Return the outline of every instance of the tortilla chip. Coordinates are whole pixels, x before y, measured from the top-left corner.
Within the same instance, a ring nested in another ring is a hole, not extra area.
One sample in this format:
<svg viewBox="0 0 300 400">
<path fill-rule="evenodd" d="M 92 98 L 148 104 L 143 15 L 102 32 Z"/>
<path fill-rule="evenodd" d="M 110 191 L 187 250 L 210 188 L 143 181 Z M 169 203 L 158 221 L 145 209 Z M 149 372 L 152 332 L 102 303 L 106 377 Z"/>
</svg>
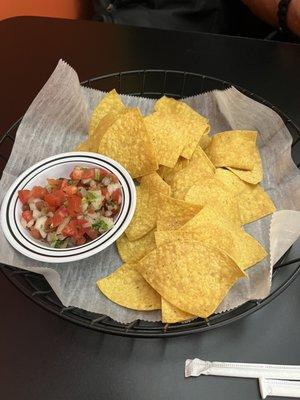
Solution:
<svg viewBox="0 0 300 400">
<path fill-rule="evenodd" d="M 242 224 L 244 225 L 257 220 L 272 213 L 276 211 L 276 207 L 271 199 L 261 186 L 257 185 L 253 186 L 252 185 L 240 194 L 238 200 L 241 218 Z"/>
<path fill-rule="evenodd" d="M 206 148 L 210 145 L 212 138 L 212 137 L 207 134 L 204 134 L 201 138 L 198 144 L 198 146 L 200 146 L 203 150 L 208 149 Z"/>
<path fill-rule="evenodd" d="M 217 169 L 216 172 L 216 177 L 234 193 L 238 202 L 240 212 L 240 216 L 242 225 L 255 221 L 276 211 L 276 208 L 273 202 L 269 196 L 260 185 L 252 185 L 243 181 L 230 171 L 229 170 Z"/>
<path fill-rule="evenodd" d="M 181 310 L 174 306 L 166 300 L 162 298 L 161 299 L 161 308 L 162 322 L 165 323 L 173 323 L 182 322 L 198 318 L 195 316 L 187 313 Z"/>
<path fill-rule="evenodd" d="M 173 179 L 176 173 L 186 167 L 187 167 L 190 161 L 180 156 L 176 164 L 175 164 L 174 168 L 170 168 L 165 166 L 160 166 L 159 171 L 160 169 L 160 176 L 170 185 L 174 184 L 173 183 Z"/>
<path fill-rule="evenodd" d="M 154 173 L 147 175 L 143 176 L 140 181 L 140 185 L 142 186 L 147 185 L 151 189 L 155 190 L 166 195 L 170 195 L 171 193 L 171 187 L 157 174 L 159 173 L 154 172 Z"/>
<path fill-rule="evenodd" d="M 156 246 L 154 234 L 154 229 L 144 236 L 137 240 L 133 241 L 129 241 L 128 237 L 124 233 L 116 242 L 118 251 L 121 258 L 123 262 L 131 262 L 133 263 L 138 261 L 142 258 L 148 253 L 152 251 Z"/>
<path fill-rule="evenodd" d="M 190 204 L 183 201 L 179 200 L 160 194 L 157 199 L 157 230 L 168 230 L 177 229 L 183 225 L 200 211 L 201 207 L 197 205 Z"/>
<path fill-rule="evenodd" d="M 112 158 L 117 161 L 125 167 L 131 175 L 134 178 L 148 174 L 158 169 L 158 166 L 152 139 L 149 135 L 145 127 L 143 119 L 138 109 L 128 109 L 126 112 L 122 113 L 112 125 L 107 129 L 102 138 L 99 145 L 98 152 Z"/>
<path fill-rule="evenodd" d="M 162 165 L 159 165 L 159 167 L 157 171 L 158 175 L 163 179 L 164 179 L 165 169 L 169 169 L 169 168 Z"/>
<path fill-rule="evenodd" d="M 263 177 L 263 169 L 261 160 L 260 155 L 257 149 L 255 149 L 254 156 L 254 166 L 252 170 L 250 171 L 241 170 L 233 168 L 228 167 L 228 169 L 236 175 L 242 180 L 251 184 L 256 184 L 262 181 Z"/>
<path fill-rule="evenodd" d="M 176 115 L 170 114 L 166 114 L 159 112 L 155 112 L 144 118 L 146 128 L 154 143 L 158 164 L 173 168 L 175 165 L 187 141 L 187 136 L 185 136 L 182 124 L 180 118 Z"/>
<path fill-rule="evenodd" d="M 90 149 L 89 140 L 85 140 L 85 141 L 80 143 L 80 144 L 75 147 L 74 151 L 84 151 L 82 152 L 88 151 L 86 152 L 90 151 Z"/>
<path fill-rule="evenodd" d="M 227 169 L 220 168 L 216 168 L 215 177 L 217 179 L 225 185 L 230 191 L 236 195 L 240 194 L 245 188 L 248 185 L 230 171 Z"/>
<path fill-rule="evenodd" d="M 241 221 L 239 209 L 238 202 L 234 194 L 230 192 L 224 184 L 214 178 L 208 178 L 201 183 L 193 186 L 188 190 L 185 197 L 185 201 L 195 204 L 199 204 L 202 208 L 206 205 L 212 206 L 228 219 L 229 219 L 237 226 L 241 226 Z"/>
<path fill-rule="evenodd" d="M 215 168 L 203 150 L 198 146 L 197 146 L 190 160 L 188 160 L 182 157 L 179 158 L 174 168 L 164 167 L 163 179 L 170 185 L 173 187 L 173 192 L 175 198 L 183 199 L 186 191 L 192 182 L 200 180 L 203 176 L 206 176 L 206 172 L 211 175 L 214 175 Z M 183 170 L 188 167 L 187 171 L 183 171 Z M 176 176 L 175 182 L 173 181 Z M 178 174 L 176 173 L 181 172 Z"/>
<path fill-rule="evenodd" d="M 186 223 L 182 228 L 182 230 L 189 231 L 197 231 L 201 230 L 201 226 L 204 224 L 218 223 L 224 226 L 230 230 L 241 228 L 235 224 L 227 215 L 223 214 L 213 205 L 207 205 L 200 210 L 195 216 L 188 221 Z"/>
<path fill-rule="evenodd" d="M 128 111 L 128 109 L 124 109 L 124 111 L 123 111 L 118 114 L 114 113 L 109 113 L 102 118 L 98 125 L 90 136 L 89 139 L 89 143 L 90 151 L 94 152 L 98 152 L 99 145 L 104 135 L 107 131 L 117 120 L 120 116 Z"/>
<path fill-rule="evenodd" d="M 183 102 L 164 96 L 156 102 L 154 107 L 156 111 L 158 111 L 167 115 L 171 114 L 178 117 L 181 122 L 182 134 L 187 137 L 187 141 L 181 153 L 182 156 L 188 159 L 190 159 L 194 151 L 202 136 L 209 132 L 209 127 L 207 119 L 203 117 L 186 104 Z"/>
<path fill-rule="evenodd" d="M 177 230 L 169 231 L 159 231 L 155 232 L 155 240 L 158 247 L 166 243 L 178 241 L 190 242 L 195 241 L 210 245 L 219 249 L 230 256 L 242 270 L 244 270 L 256 264 L 267 256 L 265 249 L 254 238 L 249 235 L 242 229 L 234 227 L 228 225 L 227 221 L 223 219 L 221 215 L 210 209 L 211 214 L 209 219 L 206 206 L 194 219 L 198 218 L 196 229 L 190 226 L 190 228 L 186 227 L 191 220 L 184 226 Z M 200 217 L 203 213 L 203 218 Z"/>
<path fill-rule="evenodd" d="M 89 136 L 92 136 L 100 121 L 105 115 L 109 114 L 118 114 L 123 111 L 124 111 L 125 107 L 120 97 L 114 89 L 107 94 L 106 94 L 96 107 L 93 112 L 91 118 L 89 126 Z"/>
<path fill-rule="evenodd" d="M 199 146 L 197 146 L 190 160 L 190 163 L 195 163 L 201 168 L 209 173 L 214 174 L 215 172 L 215 167 L 207 156 L 203 149 Z"/>
<path fill-rule="evenodd" d="M 213 177 L 213 173 L 208 171 L 203 168 L 203 165 L 201 165 L 196 162 L 190 162 L 188 166 L 175 174 L 173 178 L 171 187 L 174 198 L 184 200 L 186 194 L 191 187 L 196 184 L 200 184 L 207 179 Z"/>
<path fill-rule="evenodd" d="M 138 186 L 136 189 L 137 201 L 135 213 L 131 222 L 125 231 L 127 238 L 131 241 L 136 241 L 144 236 L 153 229 L 155 228 L 157 219 L 157 198 L 158 194 L 155 190 L 151 190 L 147 185 L 143 186 Z"/>
<path fill-rule="evenodd" d="M 107 130 L 118 118 L 121 114 L 126 112 L 127 110 L 128 109 L 124 109 L 123 111 L 118 114 L 114 113 L 109 113 L 103 117 L 97 126 L 90 135 L 88 139 L 84 142 L 80 144 L 77 148 L 79 148 L 79 151 L 83 151 L 80 149 L 84 149 L 85 152 L 88 147 L 88 151 L 93 152 L 98 152 L 99 144 L 102 138 Z"/>
<path fill-rule="evenodd" d="M 141 260 L 137 265 L 138 270 L 152 287 L 166 300 L 181 310 L 193 315 L 205 318 L 211 315 L 216 309 L 231 287 L 239 278 L 245 275 L 230 257 L 216 248 L 196 242 L 176 242 L 166 244 L 155 250 Z M 154 251 L 155 255 L 151 255 Z"/>
<path fill-rule="evenodd" d="M 234 131 L 228 131 L 219 133 L 213 136 L 210 144 L 206 151 L 213 164 L 218 167 L 230 167 L 243 170 L 252 170 L 254 166 L 255 141 L 256 143 L 257 132 L 253 131 L 248 131 L 236 130 Z"/>
<path fill-rule="evenodd" d="M 101 292 L 108 298 L 115 303 L 127 308 L 137 310 L 155 310 L 161 308 L 161 298 L 157 292 L 150 286 L 136 269 L 134 265 L 127 263 L 118 268 L 118 269 L 108 276 L 97 281 L 97 285 Z"/>
</svg>

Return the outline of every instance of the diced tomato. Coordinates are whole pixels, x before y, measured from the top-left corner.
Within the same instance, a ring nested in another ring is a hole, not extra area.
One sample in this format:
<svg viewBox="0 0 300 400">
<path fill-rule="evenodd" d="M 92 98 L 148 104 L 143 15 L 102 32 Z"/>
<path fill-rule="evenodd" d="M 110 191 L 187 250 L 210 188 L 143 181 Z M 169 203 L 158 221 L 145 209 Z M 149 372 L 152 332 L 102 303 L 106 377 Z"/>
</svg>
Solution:
<svg viewBox="0 0 300 400">
<path fill-rule="evenodd" d="M 102 178 L 108 175 L 109 175 L 109 171 L 106 170 L 102 168 L 99 169 L 100 175 Z"/>
<path fill-rule="evenodd" d="M 59 190 L 53 190 L 52 194 L 54 194 L 52 195 L 56 198 L 57 206 L 58 206 L 62 205 L 65 201 L 66 200 L 66 196 L 64 192 L 62 190 L 58 189 Z"/>
<path fill-rule="evenodd" d="M 71 172 L 70 177 L 73 180 L 78 180 L 82 179 L 82 177 L 84 170 L 79 167 L 75 167 L 73 171 Z"/>
<path fill-rule="evenodd" d="M 94 214 L 95 213 L 95 209 L 91 204 L 87 209 L 87 213 L 90 214 Z"/>
<path fill-rule="evenodd" d="M 50 193 L 45 196 L 44 200 L 47 204 L 48 206 L 52 208 L 52 211 L 54 208 L 54 212 L 56 210 L 57 206 L 57 200 L 55 196 L 54 197 L 53 193 Z"/>
<path fill-rule="evenodd" d="M 100 233 L 96 230 L 91 228 L 87 228 L 86 227 L 85 232 L 89 238 L 93 240 L 97 238 L 99 234 Z"/>
<path fill-rule="evenodd" d="M 77 187 L 73 185 L 66 185 L 68 186 L 64 186 L 62 189 L 67 196 L 69 196 L 73 195 L 77 193 Z"/>
<path fill-rule="evenodd" d="M 62 184 L 62 180 L 60 179 L 53 179 L 49 178 L 51 179 L 47 179 L 48 183 L 50 186 L 55 188 L 60 189 Z"/>
<path fill-rule="evenodd" d="M 111 210 L 111 216 L 112 216 L 116 215 L 119 211 L 119 207 L 117 208 L 115 208 Z"/>
<path fill-rule="evenodd" d="M 87 220 L 83 219 L 85 218 L 81 218 L 74 221 L 76 221 L 76 226 L 80 227 L 81 229 L 85 229 L 84 226 L 85 225 L 88 223 Z"/>
<path fill-rule="evenodd" d="M 70 216 L 76 216 L 82 213 L 81 202 L 81 197 L 77 195 L 73 195 L 68 197 L 68 209 Z"/>
<path fill-rule="evenodd" d="M 62 182 L 61 188 L 66 195 L 69 196 L 77 193 L 78 189 L 78 188 L 75 181 L 75 184 L 70 184 L 65 178 Z"/>
<path fill-rule="evenodd" d="M 54 214 L 52 221 L 53 226 L 55 227 L 59 226 L 68 215 L 68 211 L 66 207 L 63 206 L 59 208 Z"/>
<path fill-rule="evenodd" d="M 23 211 L 22 214 L 22 218 L 27 222 L 29 222 L 32 218 L 32 212 L 29 210 L 25 210 L 27 211 Z"/>
<path fill-rule="evenodd" d="M 61 188 L 63 190 L 67 185 L 68 187 L 68 183 L 67 179 L 62 179 L 61 182 L 60 190 Z"/>
<path fill-rule="evenodd" d="M 52 218 L 50 217 L 48 217 L 45 223 L 45 230 L 48 231 L 51 229 L 52 222 Z"/>
<path fill-rule="evenodd" d="M 111 197 L 112 201 L 113 201 L 118 204 L 121 203 L 121 191 L 119 187 L 118 189 L 114 190 L 111 195 Z"/>
<path fill-rule="evenodd" d="M 108 191 L 107 187 L 101 187 L 101 192 L 104 198 L 106 198 L 107 194 L 108 196 Z"/>
<path fill-rule="evenodd" d="M 33 228 L 30 228 L 29 231 L 32 237 L 36 239 L 41 239 L 41 237 L 40 233 L 37 229 Z"/>
<path fill-rule="evenodd" d="M 119 181 L 117 177 L 113 174 L 111 174 L 111 179 L 113 183 L 119 183 Z"/>
<path fill-rule="evenodd" d="M 67 237 L 71 237 L 76 235 L 76 228 L 72 222 L 72 220 L 70 223 L 66 225 L 66 227 L 62 230 L 62 234 Z"/>
<path fill-rule="evenodd" d="M 24 189 L 26 190 L 20 190 L 18 193 L 18 194 L 20 201 L 24 204 L 28 202 L 28 201 L 31 196 L 31 192 L 32 191 Z"/>
<path fill-rule="evenodd" d="M 40 186 L 34 186 L 31 191 L 31 195 L 33 198 L 37 198 L 44 199 L 44 198 L 48 193 L 46 189 Z"/>
<path fill-rule="evenodd" d="M 63 204 L 66 199 L 66 195 L 65 194 L 62 190 L 58 189 L 56 189 L 51 192 L 53 193 L 48 193 L 45 197 L 45 199 L 44 199 L 48 206 L 57 208 Z"/>
<path fill-rule="evenodd" d="M 37 210 L 41 211 L 43 209 L 45 205 L 44 201 L 39 201 L 35 203 L 35 205 L 37 209 Z"/>
<path fill-rule="evenodd" d="M 79 219 L 74 219 L 69 222 L 69 223 L 63 230 L 62 232 L 64 236 L 74 237 L 76 239 L 81 237 L 84 235 L 84 231 L 83 224 L 84 226 L 87 222 L 87 221 L 83 219 L 77 220 Z"/>
<path fill-rule="evenodd" d="M 51 206 L 47 205 L 48 212 L 50 212 L 55 213 L 55 212 L 57 208 L 56 206 Z"/>
<path fill-rule="evenodd" d="M 86 243 L 86 238 L 83 236 L 76 238 L 75 243 L 78 247 L 79 246 L 82 245 Z"/>
<path fill-rule="evenodd" d="M 83 170 L 82 178 L 81 178 L 82 180 L 89 179 L 94 179 L 95 175 L 95 169 L 91 168 L 90 168 Z"/>
</svg>

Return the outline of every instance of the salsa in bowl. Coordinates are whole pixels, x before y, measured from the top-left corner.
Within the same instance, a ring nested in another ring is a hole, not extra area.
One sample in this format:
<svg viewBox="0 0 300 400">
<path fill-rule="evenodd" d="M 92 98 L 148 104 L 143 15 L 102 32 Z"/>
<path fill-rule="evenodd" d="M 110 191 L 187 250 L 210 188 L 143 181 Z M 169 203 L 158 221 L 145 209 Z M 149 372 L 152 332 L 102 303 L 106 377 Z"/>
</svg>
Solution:
<svg viewBox="0 0 300 400">
<path fill-rule="evenodd" d="M 132 219 L 136 202 L 135 185 L 127 171 L 117 162 L 99 154 L 84 152 L 70 152 L 51 157 L 42 161 L 30 168 L 21 175 L 10 188 L 3 201 L 1 209 L 1 225 L 7 239 L 19 252 L 34 259 L 47 262 L 66 262 L 79 260 L 90 256 L 99 252 L 114 242 L 124 231 Z"/>
<path fill-rule="evenodd" d="M 64 248 L 82 245 L 100 236 L 113 227 L 115 218 L 119 213 L 122 200 L 121 186 L 116 175 L 102 168 L 75 166 L 68 178 L 48 178 L 46 186 L 35 186 L 31 189 L 19 190 L 18 195 L 22 205 L 21 224 L 34 238 L 50 245 L 55 248 Z"/>
</svg>

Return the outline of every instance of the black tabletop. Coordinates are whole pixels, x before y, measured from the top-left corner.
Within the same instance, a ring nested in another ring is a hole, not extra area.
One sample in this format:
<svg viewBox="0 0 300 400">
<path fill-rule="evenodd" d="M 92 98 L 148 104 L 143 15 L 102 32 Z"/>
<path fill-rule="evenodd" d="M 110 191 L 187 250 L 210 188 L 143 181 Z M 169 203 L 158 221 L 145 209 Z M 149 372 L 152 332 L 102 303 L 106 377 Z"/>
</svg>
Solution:
<svg viewBox="0 0 300 400">
<path fill-rule="evenodd" d="M 186 358 L 198 357 L 207 360 L 300 364 L 300 321 L 299 317 L 300 299 L 300 279 L 295 280 L 288 289 L 267 306 L 252 315 L 226 327 L 194 335 L 170 339 L 131 339 L 103 334 L 76 326 L 44 310 L 28 299 L 0 274 L 1 327 L 0 332 L 0 397 L 4 399 L 40 400 L 157 399 L 215 399 L 260 399 L 256 380 L 214 377 L 184 378 L 184 363 Z M 81 80 L 106 73 L 139 68 L 165 68 L 198 72 L 236 83 L 260 95 L 278 106 L 300 124 L 300 78 L 300 46 L 204 34 L 172 32 L 114 26 L 91 22 L 28 17 L 19 17 L 0 22 L 0 89 L 1 114 L 0 123 L 0 134 L 24 112 L 55 66 L 59 58 L 65 59 L 78 71 Z"/>
</svg>

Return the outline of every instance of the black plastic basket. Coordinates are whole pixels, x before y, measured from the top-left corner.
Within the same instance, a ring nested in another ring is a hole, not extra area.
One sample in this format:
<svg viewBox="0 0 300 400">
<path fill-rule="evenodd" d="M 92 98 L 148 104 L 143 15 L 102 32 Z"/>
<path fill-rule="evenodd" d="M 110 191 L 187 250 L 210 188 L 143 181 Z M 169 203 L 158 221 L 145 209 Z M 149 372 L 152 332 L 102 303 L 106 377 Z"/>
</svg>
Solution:
<svg viewBox="0 0 300 400">
<path fill-rule="evenodd" d="M 296 277 L 300 270 L 300 260 L 295 244 L 274 266 L 272 280 L 272 289 L 270 295 L 262 301 L 250 301 L 233 310 L 213 315 L 206 319 L 199 318 L 187 323 L 168 324 L 148 322 L 137 320 L 129 324 L 121 324 L 104 315 L 97 314 L 73 307 L 64 307 L 59 300 L 43 276 L 38 274 L 3 265 L 2 272 L 15 286 L 31 299 L 44 308 L 72 322 L 84 327 L 107 333 L 125 336 L 138 337 L 166 337 L 184 335 L 212 329 L 229 324 L 256 311 L 274 299 L 287 288 Z M 177 98 L 187 97 L 215 89 L 224 90 L 234 85 L 227 82 L 200 74 L 169 70 L 136 70 L 100 76 L 81 82 L 85 86 L 105 91 L 115 88 L 119 93 L 156 98 L 165 95 Z M 242 88 L 235 85 L 237 89 L 249 97 L 275 110 L 283 119 L 293 138 L 293 149 L 300 139 L 300 130 L 293 121 L 275 106 L 256 95 Z M 0 139 L 0 173 L 2 173 L 11 151 L 14 142 L 15 134 L 22 119 L 20 117 Z"/>
</svg>

